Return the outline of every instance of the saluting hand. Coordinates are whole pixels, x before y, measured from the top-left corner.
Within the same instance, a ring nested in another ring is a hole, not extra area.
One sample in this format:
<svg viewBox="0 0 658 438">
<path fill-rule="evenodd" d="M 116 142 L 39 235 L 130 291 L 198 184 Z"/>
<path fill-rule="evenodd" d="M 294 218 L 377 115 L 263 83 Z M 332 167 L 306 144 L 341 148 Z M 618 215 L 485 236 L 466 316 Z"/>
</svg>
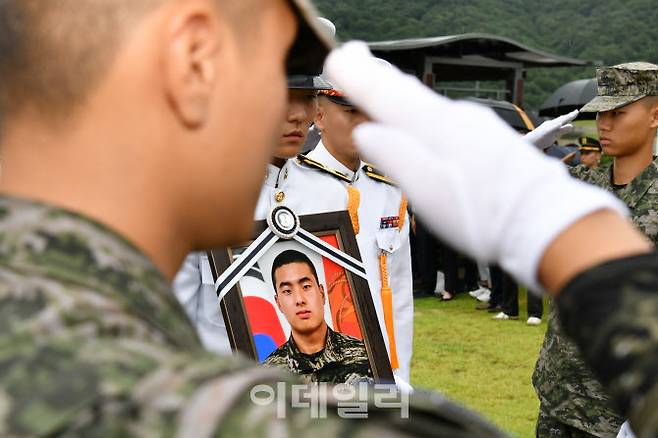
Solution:
<svg viewBox="0 0 658 438">
<path fill-rule="evenodd" d="M 364 43 L 350 42 L 331 53 L 324 68 L 338 87 L 375 121 L 361 125 L 354 130 L 354 138 L 364 157 L 375 163 L 401 184 L 420 217 L 444 240 L 481 261 L 498 261 L 509 272 L 532 289 L 540 289 L 537 279 L 537 267 L 546 248 L 557 235 L 575 221 L 596 210 L 609 208 L 625 213 L 624 205 L 612 195 L 570 177 L 562 163 L 545 157 L 487 108 L 468 102 L 456 102 L 440 96 L 419 82 L 416 78 L 377 63 Z"/>
<path fill-rule="evenodd" d="M 561 136 L 571 132 L 574 130 L 574 126 L 570 123 L 579 115 L 579 110 L 575 110 L 570 113 L 542 123 L 539 127 L 524 136 L 525 140 L 533 144 L 542 150 L 546 149 L 555 143 Z"/>
</svg>

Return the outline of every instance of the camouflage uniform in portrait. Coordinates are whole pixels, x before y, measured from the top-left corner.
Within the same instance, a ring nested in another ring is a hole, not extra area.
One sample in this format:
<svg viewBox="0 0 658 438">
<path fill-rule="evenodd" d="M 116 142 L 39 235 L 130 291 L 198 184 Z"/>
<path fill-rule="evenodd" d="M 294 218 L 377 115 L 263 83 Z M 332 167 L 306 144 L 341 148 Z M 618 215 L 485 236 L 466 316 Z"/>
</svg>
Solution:
<svg viewBox="0 0 658 438">
<path fill-rule="evenodd" d="M 345 383 L 352 384 L 364 381 L 373 382 L 373 377 L 364 343 L 356 338 L 336 332 L 328 328 L 324 349 L 314 354 L 305 354 L 300 352 L 292 336 L 289 340 L 276 350 L 265 360 L 264 365 L 283 368 L 301 376 L 301 380 L 306 383 L 313 382 L 325 382 L 335 384 Z"/>
<path fill-rule="evenodd" d="M 576 344 L 564 335 L 555 305 L 551 302 L 548 327 L 533 376 L 533 384 L 540 401 L 540 410 L 537 426 L 537 437 L 586 436 L 615 437 L 624 420 L 612 406 L 610 397 L 585 363 Z M 570 170 L 573 176 L 611 192 L 621 199 L 629 208 L 632 221 L 655 245 L 658 241 L 658 160 L 655 160 L 628 184 L 621 187 L 613 185 L 612 164 L 590 169 L 582 165 Z M 585 107 L 583 111 L 608 111 L 631 103 L 649 95 L 655 95 L 658 78 L 656 67 L 645 63 L 630 63 L 598 71 L 598 96 Z"/>
<path fill-rule="evenodd" d="M 328 398 L 327 419 L 314 418 L 305 408 L 292 409 L 287 401 L 284 418 L 277 418 L 276 402 L 265 406 L 253 402 L 250 394 L 257 384 L 277 388 L 277 382 L 283 382 L 286 400 L 290 400 L 292 383 L 299 382 L 292 374 L 236 358 L 221 358 L 205 351 L 162 274 L 151 261 L 131 244 L 102 225 L 77 214 L 35 202 L 2 196 L 0 200 L 0 436 L 170 436 L 193 437 L 216 436 L 270 436 L 276 430 L 282 435 L 334 436 L 391 434 L 453 436 L 505 436 L 470 412 L 435 394 L 416 393 L 411 396 L 409 420 L 400 419 L 400 409 L 377 409 L 371 395 L 367 401 L 369 421 L 347 421 L 337 416 L 337 399 Z M 428 421 L 412 422 L 416 415 Z"/>
</svg>

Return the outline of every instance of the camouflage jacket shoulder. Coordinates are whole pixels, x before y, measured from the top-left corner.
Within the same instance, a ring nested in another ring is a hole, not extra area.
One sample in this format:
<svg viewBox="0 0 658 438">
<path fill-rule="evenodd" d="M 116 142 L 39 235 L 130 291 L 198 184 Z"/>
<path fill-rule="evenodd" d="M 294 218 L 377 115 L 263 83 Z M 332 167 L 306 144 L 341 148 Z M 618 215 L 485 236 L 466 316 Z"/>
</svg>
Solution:
<svg viewBox="0 0 658 438">
<path fill-rule="evenodd" d="M 654 244 L 658 244 L 658 159 L 656 159 L 625 187 L 616 190 L 612 183 L 612 169 L 610 165 L 590 170 L 583 166 L 578 166 L 571 170 L 571 174 L 584 181 L 595 185 L 613 193 L 621 199 L 629 208 L 632 221 Z"/>
<path fill-rule="evenodd" d="M 350 336 L 336 332 L 328 328 L 326 339 L 325 348 L 319 352 L 311 355 L 300 352 L 291 334 L 289 340 L 271 354 L 264 363 L 269 366 L 281 367 L 301 376 L 302 380 L 308 382 L 326 382 L 335 384 L 342 383 L 355 383 L 361 381 L 372 381 L 372 372 L 369 365 L 368 356 L 363 342 Z"/>
<path fill-rule="evenodd" d="M 218 360 L 204 352 L 193 329 L 169 289 L 167 282 L 153 264 L 132 245 L 102 225 L 76 214 L 35 202 L 0 196 L 0 436 L 26 436 L 62 434 L 135 435 L 141 430 L 156 435 L 171 433 L 172 414 L 181 413 L 189 405 L 196 386 L 205 379 L 237 371 L 235 361 Z"/>
<path fill-rule="evenodd" d="M 162 275 L 149 260 L 132 245 L 103 226 L 76 214 L 35 202 L 0 196 L 0 436 L 176 436 L 185 437 L 234 436 L 267 437 L 275 430 L 287 435 L 335 436 L 393 434 L 454 436 L 465 431 L 470 436 L 504 436 L 487 422 L 438 396 L 416 393 L 408 400 L 409 418 L 400 418 L 400 410 L 378 408 L 372 396 L 366 400 L 369 422 L 346 421 L 339 416 L 339 400 L 328 395 L 326 415 L 318 418 L 309 407 L 290 408 L 293 387 L 299 382 L 292 374 L 237 358 L 221 358 L 203 351 L 194 331 Z M 258 389 L 280 390 L 278 401 L 266 404 L 253 392 Z M 416 415 L 428 421 L 414 422 Z"/>
</svg>

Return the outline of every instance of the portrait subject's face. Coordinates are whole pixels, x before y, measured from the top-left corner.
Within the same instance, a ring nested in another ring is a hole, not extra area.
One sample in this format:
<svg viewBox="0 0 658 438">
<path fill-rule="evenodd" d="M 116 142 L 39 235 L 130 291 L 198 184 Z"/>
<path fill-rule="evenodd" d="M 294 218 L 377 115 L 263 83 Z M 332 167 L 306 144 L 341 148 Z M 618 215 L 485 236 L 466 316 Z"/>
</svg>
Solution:
<svg viewBox="0 0 658 438">
<path fill-rule="evenodd" d="M 324 303 L 325 299 L 324 288 L 318 282 L 309 266 L 301 261 L 284 265 L 275 270 L 274 277 L 277 305 L 290 325 L 293 333 L 308 334 L 324 328 Z"/>
</svg>

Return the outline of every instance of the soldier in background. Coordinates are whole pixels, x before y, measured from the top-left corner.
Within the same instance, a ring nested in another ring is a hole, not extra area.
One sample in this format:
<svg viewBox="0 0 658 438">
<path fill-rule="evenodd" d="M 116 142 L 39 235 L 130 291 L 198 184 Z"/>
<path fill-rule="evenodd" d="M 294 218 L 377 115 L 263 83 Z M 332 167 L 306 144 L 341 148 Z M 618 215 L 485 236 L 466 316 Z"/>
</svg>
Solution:
<svg viewBox="0 0 658 438">
<path fill-rule="evenodd" d="M 583 112 L 597 112 L 597 126 L 603 151 L 614 159 L 611 165 L 598 168 L 591 168 L 584 165 L 575 168 L 570 172 L 580 179 L 600 187 L 615 194 L 629 207 L 634 224 L 656 245 L 658 238 L 658 164 L 653 157 L 653 145 L 658 125 L 658 66 L 646 63 L 630 63 L 597 70 L 598 95 L 583 108 Z M 564 336 L 557 315 L 557 311 L 552 303 L 549 315 L 549 324 L 533 377 L 533 384 L 540 400 L 540 411 L 537 427 L 538 437 L 564 436 L 558 434 L 579 433 L 589 436 L 615 436 L 624 419 L 612 408 L 609 396 L 585 363 L 576 344 Z"/>
<path fill-rule="evenodd" d="M 329 328 L 324 318 L 324 308 L 326 300 L 325 288 L 319 282 L 315 267 L 309 258 L 299 251 L 287 250 L 278 255 L 273 261 L 271 277 L 277 306 L 291 326 L 291 335 L 287 342 L 276 350 L 265 360 L 264 364 L 283 368 L 300 375 L 303 382 L 325 382 L 334 384 L 343 383 L 353 384 L 364 381 L 372 382 L 373 377 L 364 343 L 356 338 L 336 332 Z"/>
<path fill-rule="evenodd" d="M 597 168 L 599 166 L 602 153 L 602 148 L 599 141 L 590 137 L 584 136 L 579 138 L 580 164 L 581 164 L 591 169 Z"/>
<path fill-rule="evenodd" d="M 368 277 L 368 281 L 379 323 L 396 379 L 403 387 L 409 381 L 413 339 L 413 300 L 409 228 L 406 199 L 398 187 L 372 166 L 362 161 L 352 139 L 352 130 L 361 123 L 368 120 L 367 116 L 336 89 L 320 91 L 318 115 L 315 122 L 322 134 L 322 139 L 308 156 L 301 156 L 291 174 L 294 196 L 303 196 L 308 205 L 315 203 L 324 207 L 324 211 L 348 210 Z"/>
<path fill-rule="evenodd" d="M 602 153 L 602 149 L 599 141 L 594 138 L 583 136 L 578 138 L 578 142 L 566 146 L 578 148 L 561 158 L 561 161 L 570 166 L 581 164 L 589 168 L 595 168 L 599 166 Z M 579 162 L 572 164 L 572 162 L 578 153 L 580 153 Z"/>
</svg>

